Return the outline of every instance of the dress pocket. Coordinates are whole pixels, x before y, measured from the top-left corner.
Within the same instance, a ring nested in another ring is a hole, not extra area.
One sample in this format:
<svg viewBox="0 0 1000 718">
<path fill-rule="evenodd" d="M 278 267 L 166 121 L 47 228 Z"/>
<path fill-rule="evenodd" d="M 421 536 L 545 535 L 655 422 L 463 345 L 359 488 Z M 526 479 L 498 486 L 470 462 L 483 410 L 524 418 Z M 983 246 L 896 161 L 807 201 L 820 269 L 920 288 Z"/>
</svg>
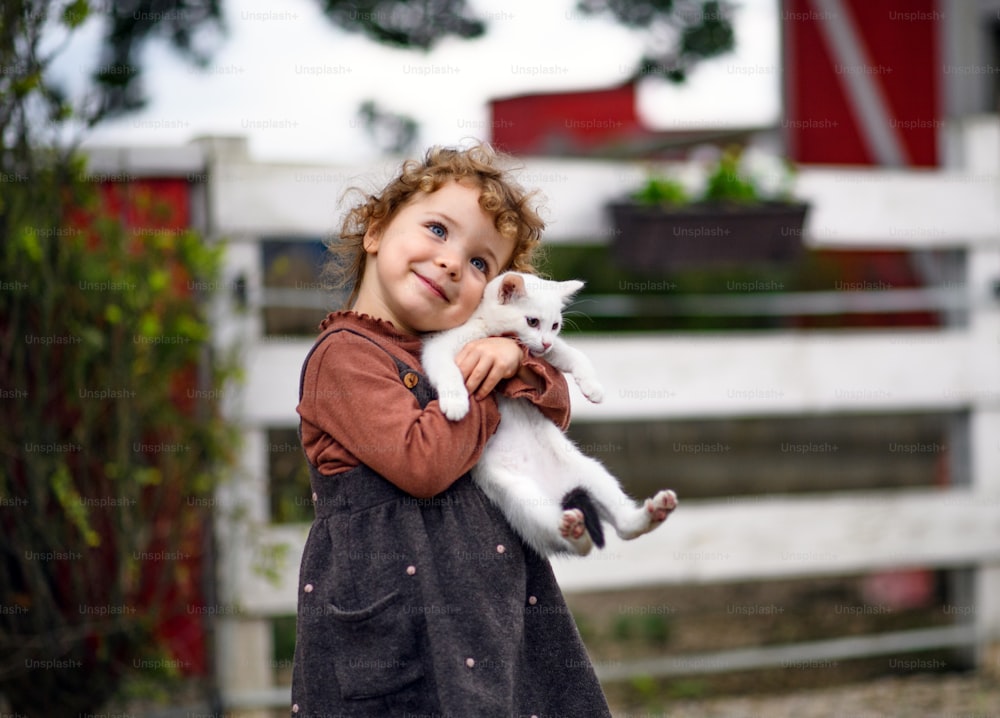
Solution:
<svg viewBox="0 0 1000 718">
<path fill-rule="evenodd" d="M 394 694 L 422 677 L 423 671 L 419 653 L 418 617 L 405 610 L 402 592 L 395 591 L 368 607 L 354 611 L 345 611 L 329 603 L 328 615 L 333 624 L 331 628 L 337 637 L 333 660 L 335 673 L 344 699 L 362 699 Z"/>
</svg>

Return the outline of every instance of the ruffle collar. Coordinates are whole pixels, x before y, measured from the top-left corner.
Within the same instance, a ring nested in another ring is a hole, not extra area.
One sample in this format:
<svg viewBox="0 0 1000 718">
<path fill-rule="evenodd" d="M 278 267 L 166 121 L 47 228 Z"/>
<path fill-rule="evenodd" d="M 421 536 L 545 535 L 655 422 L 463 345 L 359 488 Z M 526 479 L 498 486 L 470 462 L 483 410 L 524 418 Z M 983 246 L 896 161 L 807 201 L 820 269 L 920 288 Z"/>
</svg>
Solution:
<svg viewBox="0 0 1000 718">
<path fill-rule="evenodd" d="M 350 310 L 340 310 L 329 313 L 321 322 L 318 329 L 322 332 L 336 325 L 341 326 L 349 326 L 356 329 L 366 330 L 376 335 L 391 339 L 396 343 L 402 345 L 410 344 L 419 345 L 422 341 L 421 337 L 403 332 L 396 327 L 391 321 L 372 316 L 366 313 L 361 313 Z"/>
</svg>

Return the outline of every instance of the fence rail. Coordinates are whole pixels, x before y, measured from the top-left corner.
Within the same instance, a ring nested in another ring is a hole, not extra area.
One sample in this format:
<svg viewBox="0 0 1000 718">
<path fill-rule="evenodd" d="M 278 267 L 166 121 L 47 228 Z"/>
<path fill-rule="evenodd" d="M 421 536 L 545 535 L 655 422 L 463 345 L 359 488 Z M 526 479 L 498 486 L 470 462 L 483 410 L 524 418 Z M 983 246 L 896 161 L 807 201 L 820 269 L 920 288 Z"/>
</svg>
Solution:
<svg viewBox="0 0 1000 718">
<path fill-rule="evenodd" d="M 928 310 L 949 311 L 969 309 L 970 303 L 965 287 L 873 290 L 733 293 L 725 294 L 689 294 L 674 296 L 654 295 L 640 296 L 627 291 L 617 294 L 583 294 L 572 308 L 586 315 L 604 317 L 694 315 L 726 316 L 791 315 L 823 315 L 861 313 L 899 313 Z M 264 288 L 261 293 L 261 301 L 257 308 L 289 308 L 331 311 L 331 298 L 327 291 L 284 288 Z M 1000 286 L 994 290 L 1000 295 Z"/>
<path fill-rule="evenodd" d="M 638 296 L 631 294 L 612 294 L 588 295 L 576 305 L 585 315 L 610 317 L 696 315 L 719 316 L 776 316 L 884 313 L 900 313 L 916 311 L 951 311 L 968 309 L 970 302 L 963 288 L 913 289 L 854 291 L 774 292 L 686 295 L 674 297 L 662 296 Z"/>
</svg>

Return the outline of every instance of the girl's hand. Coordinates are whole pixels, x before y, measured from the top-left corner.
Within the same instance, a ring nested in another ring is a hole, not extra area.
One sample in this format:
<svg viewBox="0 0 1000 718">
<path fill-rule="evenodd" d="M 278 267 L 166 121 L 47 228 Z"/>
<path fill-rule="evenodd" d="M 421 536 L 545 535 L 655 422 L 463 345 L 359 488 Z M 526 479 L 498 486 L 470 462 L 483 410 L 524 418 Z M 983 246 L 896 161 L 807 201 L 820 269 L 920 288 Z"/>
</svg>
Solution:
<svg viewBox="0 0 1000 718">
<path fill-rule="evenodd" d="M 493 390 L 500 381 L 518 375 L 521 368 L 522 349 L 516 340 L 506 337 L 488 337 L 483 339 L 475 340 L 465 345 L 456 356 L 456 363 L 465 379 L 467 391 L 477 399 L 483 399 Z M 520 374 L 531 374 L 532 383 L 538 383 L 538 378 L 526 370 Z"/>
</svg>

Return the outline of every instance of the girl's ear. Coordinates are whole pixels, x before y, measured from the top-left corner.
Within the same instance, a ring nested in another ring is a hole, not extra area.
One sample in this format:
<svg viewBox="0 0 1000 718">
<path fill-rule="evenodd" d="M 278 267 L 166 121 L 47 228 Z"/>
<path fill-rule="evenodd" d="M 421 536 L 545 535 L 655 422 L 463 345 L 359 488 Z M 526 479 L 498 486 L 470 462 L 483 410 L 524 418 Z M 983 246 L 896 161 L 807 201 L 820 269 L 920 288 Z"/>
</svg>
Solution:
<svg viewBox="0 0 1000 718">
<path fill-rule="evenodd" d="M 367 254 L 373 254 L 377 253 L 382 234 L 380 223 L 372 221 L 367 229 L 363 238 L 363 248 Z"/>
</svg>

